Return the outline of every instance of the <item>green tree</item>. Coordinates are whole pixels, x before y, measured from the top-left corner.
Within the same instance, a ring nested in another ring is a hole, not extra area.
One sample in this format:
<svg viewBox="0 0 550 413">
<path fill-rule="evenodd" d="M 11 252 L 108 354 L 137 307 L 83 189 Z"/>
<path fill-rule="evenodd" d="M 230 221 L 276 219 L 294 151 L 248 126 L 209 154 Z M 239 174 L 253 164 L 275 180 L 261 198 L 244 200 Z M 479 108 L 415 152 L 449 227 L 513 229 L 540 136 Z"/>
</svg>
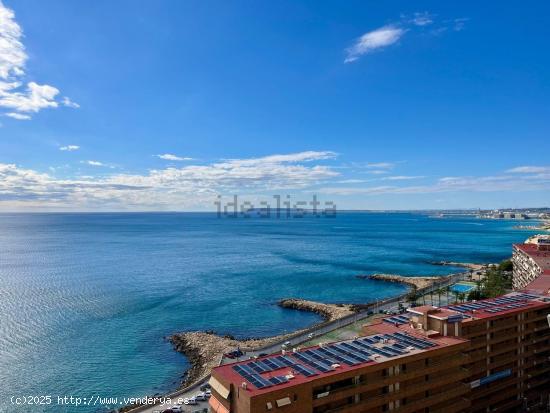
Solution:
<svg viewBox="0 0 550 413">
<path fill-rule="evenodd" d="M 418 298 L 418 289 L 416 285 L 413 285 L 407 295 L 407 299 L 413 307 L 416 306 L 416 302 Z"/>
</svg>

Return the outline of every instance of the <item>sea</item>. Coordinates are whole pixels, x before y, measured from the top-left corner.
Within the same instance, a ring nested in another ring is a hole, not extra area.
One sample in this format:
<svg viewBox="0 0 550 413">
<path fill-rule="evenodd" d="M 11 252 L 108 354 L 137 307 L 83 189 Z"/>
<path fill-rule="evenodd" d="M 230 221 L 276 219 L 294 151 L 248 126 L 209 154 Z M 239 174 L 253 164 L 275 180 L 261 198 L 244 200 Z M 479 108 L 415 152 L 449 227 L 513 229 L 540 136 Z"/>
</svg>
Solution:
<svg viewBox="0 0 550 413">
<path fill-rule="evenodd" d="M 403 293 L 406 287 L 355 277 L 362 274 L 389 273 L 408 275 L 446 275 L 459 269 L 432 264 L 441 260 L 476 263 L 497 262 L 511 256 L 511 243 L 521 242 L 534 231 L 513 229 L 517 221 L 479 219 L 472 216 L 439 217 L 420 213 L 340 212 L 333 216 L 227 218 L 213 213 L 90 213 L 0 214 L 0 412 L 105 412 L 108 406 L 59 406 L 57 397 L 138 397 L 168 392 L 177 388 L 188 365 L 186 358 L 173 350 L 165 338 L 175 332 L 206 330 L 242 337 L 264 337 L 293 331 L 321 321 L 315 314 L 279 308 L 275 303 L 282 298 L 295 297 L 330 303 L 366 303 Z M 52 404 L 32 405 L 16 403 L 32 396 L 55 398 Z"/>
</svg>

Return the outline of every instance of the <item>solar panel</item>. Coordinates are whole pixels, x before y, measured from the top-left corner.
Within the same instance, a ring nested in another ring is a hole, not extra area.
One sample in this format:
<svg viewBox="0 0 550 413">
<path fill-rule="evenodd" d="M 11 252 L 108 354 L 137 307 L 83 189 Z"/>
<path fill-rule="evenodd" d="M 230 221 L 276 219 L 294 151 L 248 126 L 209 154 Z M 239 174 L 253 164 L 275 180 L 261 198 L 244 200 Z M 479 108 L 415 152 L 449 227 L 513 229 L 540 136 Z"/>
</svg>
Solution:
<svg viewBox="0 0 550 413">
<path fill-rule="evenodd" d="M 342 345 L 342 343 L 337 343 L 339 344 L 333 344 L 331 347 L 335 348 L 345 355 L 353 359 L 359 360 L 361 362 L 365 362 L 370 361 L 370 358 L 363 355 L 353 349 L 350 349 Z"/>
<path fill-rule="evenodd" d="M 347 343 L 342 343 L 342 345 L 353 349 L 363 355 L 368 356 L 372 355 L 372 353 L 363 348 L 359 347 L 361 346 L 356 345 L 352 342 L 345 342 Z"/>
<path fill-rule="evenodd" d="M 316 360 L 310 356 L 301 353 L 295 352 L 297 353 L 293 353 L 293 357 L 294 357 L 314 368 L 322 372 L 327 372 L 332 370 L 331 367 Z"/>
<path fill-rule="evenodd" d="M 317 373 L 306 367 L 300 364 L 295 364 L 293 367 L 293 369 L 297 371 L 301 374 L 307 377 L 315 376 L 318 375 Z"/>
<path fill-rule="evenodd" d="M 269 381 L 270 382 L 275 385 L 280 384 L 287 382 L 288 382 L 288 380 L 286 376 L 275 376 L 277 377 L 272 377 L 268 379 Z"/>
</svg>

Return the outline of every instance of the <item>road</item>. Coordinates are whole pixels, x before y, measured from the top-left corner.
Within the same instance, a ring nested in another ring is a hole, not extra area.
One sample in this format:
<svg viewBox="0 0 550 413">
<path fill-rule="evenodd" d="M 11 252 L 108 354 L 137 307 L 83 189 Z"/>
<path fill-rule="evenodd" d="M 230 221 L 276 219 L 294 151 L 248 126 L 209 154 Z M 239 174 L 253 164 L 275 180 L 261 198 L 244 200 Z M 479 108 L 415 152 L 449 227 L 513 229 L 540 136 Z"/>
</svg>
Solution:
<svg viewBox="0 0 550 413">
<path fill-rule="evenodd" d="M 310 334 L 316 336 L 323 335 L 338 329 L 357 322 L 368 317 L 374 312 L 376 313 L 390 311 L 397 311 L 399 303 L 404 301 L 405 295 L 377 301 L 371 304 L 365 310 L 337 320 L 317 325 L 305 330 L 301 333 L 287 339 L 279 341 L 271 345 L 252 351 L 248 352 L 239 359 L 231 359 L 223 358 L 222 364 L 232 363 L 233 362 L 247 360 L 263 353 L 271 354 L 281 351 L 281 345 L 287 341 L 291 343 L 286 347 L 290 349 L 310 340 L 311 340 Z M 435 284 L 422 290 L 418 290 L 418 294 L 427 294 L 431 291 L 435 291 L 440 288 L 444 288 L 467 278 L 468 272 L 455 274 L 445 280 L 444 282 Z M 192 397 L 200 391 L 200 386 L 208 382 L 208 378 L 190 387 L 171 394 L 170 397 L 175 401 L 176 398 Z M 130 413 L 159 413 L 170 406 L 167 405 L 159 406 L 160 405 L 136 408 Z M 199 402 L 199 404 L 194 406 L 184 406 L 184 412 L 189 413 L 202 412 L 204 408 L 208 408 L 208 402 Z M 177 404 L 173 402 L 172 405 Z"/>
</svg>

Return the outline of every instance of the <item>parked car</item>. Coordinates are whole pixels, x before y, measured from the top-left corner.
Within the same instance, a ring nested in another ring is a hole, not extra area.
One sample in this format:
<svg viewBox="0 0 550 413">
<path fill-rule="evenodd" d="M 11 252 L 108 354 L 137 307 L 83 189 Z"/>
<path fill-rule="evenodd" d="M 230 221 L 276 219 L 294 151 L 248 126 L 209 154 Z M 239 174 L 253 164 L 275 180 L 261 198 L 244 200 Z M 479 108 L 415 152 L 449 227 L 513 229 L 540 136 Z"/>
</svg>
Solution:
<svg viewBox="0 0 550 413">
<path fill-rule="evenodd" d="M 172 406 L 171 411 L 173 413 L 184 413 L 183 408 L 182 410 L 182 406 L 178 405 L 174 405 L 176 406 Z"/>
<path fill-rule="evenodd" d="M 239 349 L 232 351 L 224 354 L 224 358 L 225 357 L 232 359 L 240 357 L 244 355 L 244 353 Z"/>
<path fill-rule="evenodd" d="M 211 396 L 211 391 L 210 389 L 206 389 L 204 393 L 207 398 L 210 398 Z"/>
<path fill-rule="evenodd" d="M 194 396 L 197 401 L 206 401 L 207 399 L 207 398 L 204 392 L 200 392 L 202 393 L 199 393 Z"/>
<path fill-rule="evenodd" d="M 205 392 L 206 390 L 211 388 L 210 384 L 207 383 L 202 385 L 201 384 L 200 389 L 201 391 Z"/>
<path fill-rule="evenodd" d="M 195 397 L 191 397 L 189 398 L 185 398 L 184 400 L 184 404 L 187 405 L 194 405 L 198 404 L 198 403 Z"/>
</svg>

